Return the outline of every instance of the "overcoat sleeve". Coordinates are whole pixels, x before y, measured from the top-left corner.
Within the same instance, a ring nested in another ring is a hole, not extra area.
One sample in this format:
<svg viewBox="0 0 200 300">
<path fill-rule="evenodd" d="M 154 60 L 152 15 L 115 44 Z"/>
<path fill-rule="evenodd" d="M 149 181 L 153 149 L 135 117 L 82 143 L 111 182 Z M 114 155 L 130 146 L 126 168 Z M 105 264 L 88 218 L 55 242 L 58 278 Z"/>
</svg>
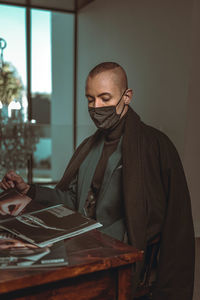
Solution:
<svg viewBox="0 0 200 300">
<path fill-rule="evenodd" d="M 167 207 L 162 232 L 160 252 L 157 277 L 157 282 L 153 296 L 153 300 L 192 300 L 194 276 L 194 264 L 195 252 L 194 233 L 191 209 L 191 205 L 189 193 L 182 165 L 178 154 L 175 148 L 168 138 L 164 134 L 160 140 L 160 153 L 161 175 L 166 195 L 167 203 Z"/>
<path fill-rule="evenodd" d="M 66 191 L 63 191 L 57 188 L 51 188 L 38 185 L 35 185 L 35 192 L 34 201 L 45 204 L 49 204 L 53 205 L 58 204 L 63 204 L 67 206 L 72 210 L 76 210 L 77 189 L 77 175 L 70 183 Z"/>
</svg>

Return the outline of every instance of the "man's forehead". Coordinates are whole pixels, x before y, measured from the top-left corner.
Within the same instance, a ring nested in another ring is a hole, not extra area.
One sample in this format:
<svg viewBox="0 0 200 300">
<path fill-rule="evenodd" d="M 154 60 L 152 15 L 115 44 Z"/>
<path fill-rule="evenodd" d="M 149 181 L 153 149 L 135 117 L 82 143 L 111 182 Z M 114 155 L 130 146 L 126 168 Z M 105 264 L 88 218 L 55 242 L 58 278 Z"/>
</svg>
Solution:
<svg viewBox="0 0 200 300">
<path fill-rule="evenodd" d="M 86 89 L 95 88 L 114 88 L 118 87 L 120 79 L 118 75 L 112 70 L 107 70 L 109 71 L 104 71 L 91 77 L 92 76 L 88 76 L 86 83 Z"/>
</svg>

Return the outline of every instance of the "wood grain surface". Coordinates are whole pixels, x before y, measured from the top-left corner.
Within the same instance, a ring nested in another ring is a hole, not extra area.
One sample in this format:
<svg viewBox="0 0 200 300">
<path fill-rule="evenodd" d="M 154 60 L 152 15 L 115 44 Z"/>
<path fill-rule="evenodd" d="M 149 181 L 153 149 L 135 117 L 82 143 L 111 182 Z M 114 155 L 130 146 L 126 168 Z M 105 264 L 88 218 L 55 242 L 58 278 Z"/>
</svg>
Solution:
<svg viewBox="0 0 200 300">
<path fill-rule="evenodd" d="M 130 300 L 130 294 L 131 284 L 130 280 L 131 264 L 142 259 L 143 253 L 130 246 L 101 233 L 97 230 L 93 230 L 85 234 L 69 239 L 65 241 L 66 251 L 69 263 L 69 265 L 64 267 L 59 267 L 48 269 L 41 269 L 5 270 L 0 270 L 0 299 L 26 299 L 30 300 L 37 299 L 57 299 L 80 300 L 84 299 L 91 300 L 110 299 Z"/>
</svg>

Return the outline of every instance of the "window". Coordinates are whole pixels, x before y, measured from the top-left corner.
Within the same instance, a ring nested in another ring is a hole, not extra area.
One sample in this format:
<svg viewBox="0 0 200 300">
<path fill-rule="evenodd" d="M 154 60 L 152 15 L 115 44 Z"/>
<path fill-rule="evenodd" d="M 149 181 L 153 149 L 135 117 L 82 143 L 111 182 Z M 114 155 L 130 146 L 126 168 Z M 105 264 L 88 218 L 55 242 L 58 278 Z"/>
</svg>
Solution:
<svg viewBox="0 0 200 300">
<path fill-rule="evenodd" d="M 74 16 L 70 14 L 36 10 L 31 10 L 32 40 L 32 115 L 40 129 L 40 140 L 36 148 L 34 155 L 33 181 L 38 182 L 43 181 L 58 181 L 64 172 L 64 168 L 72 154 L 73 148 L 73 73 L 73 38 L 74 34 L 73 30 Z"/>
<path fill-rule="evenodd" d="M 0 36 L 6 40 L 7 46 L 4 52 L 4 61 L 10 61 L 15 67 L 22 80 L 24 88 L 23 97 L 23 105 L 25 122 L 28 118 L 28 105 L 31 106 L 31 115 L 32 123 L 31 128 L 38 137 L 38 141 L 32 156 L 32 164 L 29 164 L 29 170 L 32 174 L 32 182 L 54 182 L 59 180 L 63 173 L 65 167 L 73 152 L 73 134 L 74 130 L 73 125 L 74 58 L 74 14 L 35 9 L 30 9 L 30 30 L 31 34 L 30 39 L 30 68 L 27 72 L 27 55 L 26 51 L 29 51 L 26 38 L 28 22 L 26 22 L 26 8 L 4 5 L 0 5 Z M 31 101 L 27 99 L 27 73 L 29 70 L 31 79 L 29 88 L 31 92 Z M 27 180 L 27 168 L 18 170 L 23 177 Z"/>
<path fill-rule="evenodd" d="M 27 116 L 27 105 L 26 88 L 27 84 L 26 61 L 26 37 L 25 33 L 26 29 L 25 24 L 25 8 L 22 8 L 4 5 L 0 5 L 0 37 L 6 41 L 7 45 L 3 52 L 4 61 L 6 65 L 8 72 L 13 71 L 18 74 L 14 76 L 17 76 L 21 82 L 23 87 L 21 98 L 21 103 L 18 102 L 14 103 L 13 101 L 8 105 L 8 109 L 7 113 L 10 118 L 13 113 L 17 113 L 19 108 L 23 109 L 26 120 Z M 1 169 L 0 167 L 1 176 L 4 175 L 5 171 L 16 165 L 20 158 L 18 156 L 20 151 L 15 150 L 14 139 L 17 141 L 15 138 L 15 128 L 8 129 L 8 125 L 1 124 L 1 130 L 4 130 L 1 138 Z M 25 168 L 21 168 L 18 170 L 23 177 L 26 177 L 27 172 L 26 163 Z M 4 141 L 8 134 L 12 135 L 11 136 L 8 141 L 4 145 Z M 2 103 L 0 103 L 1 107 L 0 111 L 3 115 L 3 110 Z M 1 81 L 1 88 L 4 83 Z M 8 88 L 11 83 L 9 80 Z M 2 165 L 3 162 L 6 166 Z M 12 159 L 12 164 L 10 163 Z M 9 145 L 12 144 L 12 147 Z M 6 97 L 7 100 L 7 94 Z"/>
</svg>

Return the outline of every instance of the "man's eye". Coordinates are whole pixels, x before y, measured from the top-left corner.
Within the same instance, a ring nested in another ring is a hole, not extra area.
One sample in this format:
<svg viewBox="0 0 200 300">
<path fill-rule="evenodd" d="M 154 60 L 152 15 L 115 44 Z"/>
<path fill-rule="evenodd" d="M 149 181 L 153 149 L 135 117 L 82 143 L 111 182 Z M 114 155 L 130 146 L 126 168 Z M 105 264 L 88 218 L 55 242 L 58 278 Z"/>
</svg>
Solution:
<svg viewBox="0 0 200 300">
<path fill-rule="evenodd" d="M 92 99 L 88 99 L 88 103 L 92 103 L 94 100 Z"/>
<path fill-rule="evenodd" d="M 102 98 L 102 101 L 106 102 L 110 100 L 110 98 Z"/>
</svg>

